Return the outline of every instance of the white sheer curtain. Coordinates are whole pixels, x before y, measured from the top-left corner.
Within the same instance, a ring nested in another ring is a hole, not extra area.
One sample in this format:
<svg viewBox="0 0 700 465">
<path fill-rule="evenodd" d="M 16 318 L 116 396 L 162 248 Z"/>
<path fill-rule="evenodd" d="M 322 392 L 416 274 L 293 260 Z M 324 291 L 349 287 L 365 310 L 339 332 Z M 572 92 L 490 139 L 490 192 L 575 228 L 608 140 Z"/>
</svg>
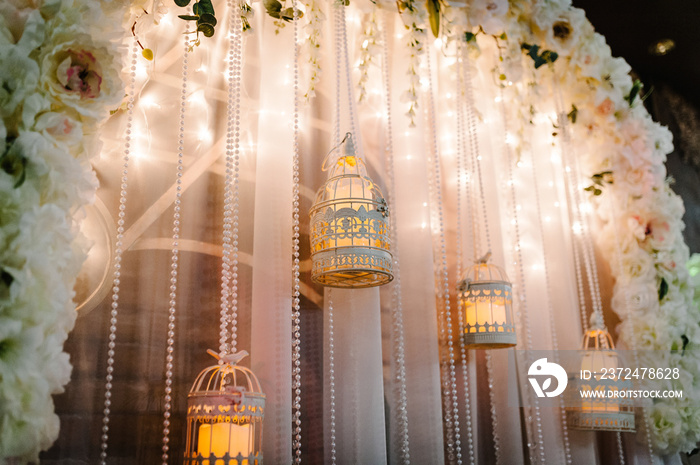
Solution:
<svg viewBox="0 0 700 465">
<path fill-rule="evenodd" d="M 291 332 L 293 71 L 292 25 L 276 26 L 257 2 L 252 34 L 246 35 L 241 110 L 240 316 L 238 348 L 252 352 L 249 362 L 267 394 L 264 430 L 264 456 L 267 464 L 292 462 Z M 171 215 L 174 190 L 183 23 L 173 10 L 149 39 L 157 53 L 153 66 L 140 62 L 135 143 L 137 152 L 130 169 L 123 296 L 118 335 L 113 416 L 109 451 L 112 463 L 157 463 L 160 440 Z M 380 24 L 388 26 L 396 205 L 390 205 L 399 234 L 394 252 L 401 265 L 410 454 L 412 463 L 445 463 L 440 361 L 445 342 L 439 338 L 435 274 L 441 232 L 430 214 L 437 208 L 431 158 L 433 136 L 439 146 L 452 305 L 455 311 L 456 166 L 454 57 L 432 49 L 433 88 L 421 85 L 416 128 L 410 128 L 404 100 L 406 64 L 405 29 L 396 14 L 379 11 Z M 506 136 L 492 73 L 495 50 L 484 49 L 473 82 L 487 218 L 483 217 L 479 202 L 470 218 L 463 202 L 464 267 L 472 263 L 471 223 L 477 221 L 484 245 L 484 220 L 488 219 L 494 263 L 504 266 L 515 286 L 519 348 L 551 349 L 554 330 L 561 350 L 578 348 L 581 331 L 569 225 L 560 154 L 552 146 L 545 122 L 535 127 L 538 135 L 514 177 L 523 263 L 522 278 L 516 261 L 509 179 L 505 170 Z M 172 457 L 182 457 L 186 393 L 197 372 L 211 363 L 204 350 L 218 347 L 218 303 L 226 115 L 226 24 L 222 18 L 214 39 L 206 39 L 190 53 L 181 268 L 178 298 L 174 424 L 171 435 Z M 399 463 L 396 382 L 391 369 L 394 360 L 389 292 L 374 290 L 332 291 L 335 322 L 335 378 L 338 463 Z M 315 100 L 301 106 L 302 332 L 302 438 L 304 463 L 327 463 L 330 456 L 327 309 L 330 292 L 310 283 L 307 210 L 325 177 L 320 164 L 330 148 L 335 98 L 332 2 L 327 2 L 322 65 L 324 70 Z M 501 463 L 527 463 L 528 443 L 542 435 L 545 463 L 565 463 L 560 411 L 541 409 L 539 431 L 533 409 L 522 409 L 520 402 L 532 401 L 523 365 L 516 367 L 514 349 L 493 351 L 494 379 L 487 382 L 483 352 L 468 351 L 471 404 L 464 404 L 461 365 L 457 360 L 462 457 L 466 457 L 468 443 L 466 415 L 470 415 L 477 463 L 494 463 L 494 434 L 499 438 Z M 108 301 L 84 311 L 68 344 L 75 368 L 74 380 L 57 402 L 62 421 L 62 436 L 45 458 L 46 463 L 93 463 L 99 455 L 100 406 L 106 357 Z M 355 106 L 369 172 L 386 195 L 386 117 L 380 70 L 372 66 L 367 102 Z M 103 156 L 96 166 L 102 185 L 98 195 L 116 217 L 124 115 L 116 115 L 105 132 Z M 574 464 L 617 463 L 599 444 L 614 444 L 591 433 L 568 432 Z M 368 16 L 351 5 L 348 9 L 348 42 L 351 66 L 355 66 L 359 33 Z M 631 435 L 625 441 L 631 463 L 646 463 L 643 450 Z M 427 92 L 434 92 L 437 134 L 432 133 Z M 349 108 L 343 90 L 341 134 L 349 129 Z M 536 210 L 535 185 L 539 191 L 540 211 Z M 542 269 L 546 264 L 550 280 L 548 288 Z M 532 177 L 532 162 L 537 173 L 537 185 Z"/>
</svg>

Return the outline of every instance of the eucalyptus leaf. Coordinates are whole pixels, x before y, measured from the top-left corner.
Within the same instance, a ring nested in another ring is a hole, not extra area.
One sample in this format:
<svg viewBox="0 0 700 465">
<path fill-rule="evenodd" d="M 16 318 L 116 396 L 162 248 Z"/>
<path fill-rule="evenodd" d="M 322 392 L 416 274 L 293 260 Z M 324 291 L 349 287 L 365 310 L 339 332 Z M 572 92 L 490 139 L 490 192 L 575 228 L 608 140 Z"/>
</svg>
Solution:
<svg viewBox="0 0 700 465">
<path fill-rule="evenodd" d="M 215 15 L 215 11 L 213 6 L 211 0 L 200 0 L 196 3 L 199 5 L 199 11 L 197 14 L 201 15 L 208 14 Z"/>
<path fill-rule="evenodd" d="M 24 182 L 26 178 L 26 168 L 28 161 L 26 157 L 19 153 L 19 150 L 12 150 L 16 147 L 7 145 L 7 149 L 4 154 L 0 158 L 0 168 L 15 179 L 15 183 L 13 187 L 16 188 L 20 187 Z"/>
<path fill-rule="evenodd" d="M 212 25 L 203 23 L 199 23 L 197 29 L 198 32 L 202 32 L 205 37 L 211 37 L 214 35 L 215 29 Z"/>
<path fill-rule="evenodd" d="M 188 21 L 197 21 L 199 18 L 199 16 L 189 15 L 178 15 L 178 18 Z"/>
<path fill-rule="evenodd" d="M 185 7 L 189 4 L 191 0 L 174 0 L 175 4 L 180 7 Z"/>
<path fill-rule="evenodd" d="M 198 24 L 209 24 L 212 26 L 216 26 L 217 22 L 217 21 L 214 15 L 210 14 L 203 14 L 199 16 Z"/>
</svg>

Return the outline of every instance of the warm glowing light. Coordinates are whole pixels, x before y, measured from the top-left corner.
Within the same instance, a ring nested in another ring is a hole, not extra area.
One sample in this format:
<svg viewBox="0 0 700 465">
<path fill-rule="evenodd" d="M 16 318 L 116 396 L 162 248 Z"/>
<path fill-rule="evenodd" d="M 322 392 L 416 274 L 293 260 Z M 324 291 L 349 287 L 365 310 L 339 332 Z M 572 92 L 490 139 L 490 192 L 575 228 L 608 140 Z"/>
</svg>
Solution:
<svg viewBox="0 0 700 465">
<path fill-rule="evenodd" d="M 434 42 L 435 48 L 439 50 L 442 47 L 443 43 L 442 39 L 440 38 L 436 38 Z"/>
<path fill-rule="evenodd" d="M 572 232 L 573 230 L 574 234 L 579 235 L 581 234 L 583 230 L 582 226 L 580 222 L 574 222 L 572 225 Z"/>
<path fill-rule="evenodd" d="M 490 253 L 473 266 L 467 269 L 459 285 L 460 295 L 465 323 L 464 327 L 463 340 L 468 347 L 477 348 L 502 348 L 511 347 L 516 344 L 516 337 L 512 317 L 512 298 L 511 285 L 508 281 L 504 271 L 499 267 L 486 263 Z"/>
<path fill-rule="evenodd" d="M 333 149 L 324 162 L 324 168 L 329 171 L 329 178 L 318 191 L 313 205 L 310 210 L 312 279 L 316 283 L 331 287 L 358 288 L 375 286 L 388 283 L 393 279 L 389 238 L 389 210 L 380 190 L 367 175 L 364 160 L 356 155 L 352 137 L 348 134 L 341 145 Z"/>
<path fill-rule="evenodd" d="M 239 455 L 246 457 L 250 456 L 252 452 L 252 438 L 250 424 L 214 423 L 213 425 L 209 424 L 202 424 L 199 428 L 199 432 L 197 452 L 206 458 L 213 454 L 217 457 L 222 457 L 228 452 L 230 457 L 234 458 Z M 228 462 L 234 465 L 248 465 L 250 460 L 244 459 L 240 464 L 236 461 Z M 214 465 L 224 465 L 224 460 L 216 460 Z M 202 465 L 210 465 L 210 460 L 203 460 Z"/>
</svg>

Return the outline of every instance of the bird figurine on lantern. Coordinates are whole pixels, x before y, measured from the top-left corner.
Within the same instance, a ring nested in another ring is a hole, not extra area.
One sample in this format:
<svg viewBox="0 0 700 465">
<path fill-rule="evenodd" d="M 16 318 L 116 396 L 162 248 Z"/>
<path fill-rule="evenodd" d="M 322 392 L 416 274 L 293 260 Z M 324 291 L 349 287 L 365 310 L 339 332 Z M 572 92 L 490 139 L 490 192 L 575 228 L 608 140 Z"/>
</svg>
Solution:
<svg viewBox="0 0 700 465">
<path fill-rule="evenodd" d="M 313 205 L 310 210 L 310 237 L 313 281 L 324 286 L 344 288 L 361 288 L 382 285 L 392 281 L 392 255 L 390 249 L 390 236 L 389 209 L 378 186 L 368 177 L 364 160 L 357 156 L 351 133 L 347 133 L 340 145 L 331 151 L 324 162 L 323 169 L 329 171 L 328 179 L 318 191 Z"/>
<path fill-rule="evenodd" d="M 249 353 L 242 351 L 232 354 L 218 354 L 211 350 L 207 352 L 219 360 L 218 364 L 207 368 L 198 375 L 188 395 L 186 451 L 184 465 L 262 465 L 262 428 L 265 404 L 265 396 L 262 392 L 257 378 L 251 370 L 237 364 Z"/>
</svg>

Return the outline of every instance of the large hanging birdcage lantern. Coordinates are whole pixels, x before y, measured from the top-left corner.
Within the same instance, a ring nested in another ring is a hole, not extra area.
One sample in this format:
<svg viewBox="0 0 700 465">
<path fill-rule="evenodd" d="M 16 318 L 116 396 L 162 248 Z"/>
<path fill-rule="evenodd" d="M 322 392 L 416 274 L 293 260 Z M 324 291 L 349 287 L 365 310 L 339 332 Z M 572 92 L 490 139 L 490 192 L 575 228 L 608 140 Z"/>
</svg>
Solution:
<svg viewBox="0 0 700 465">
<path fill-rule="evenodd" d="M 584 334 L 582 346 L 584 351 L 581 361 L 580 371 L 576 377 L 577 389 L 571 390 L 575 396 L 566 412 L 568 426 L 574 429 L 585 430 L 635 432 L 634 408 L 631 399 L 624 396 L 617 395 L 621 388 L 626 388 L 626 383 L 615 378 L 609 374 L 618 372 L 619 362 L 611 336 L 603 326 L 597 324 L 597 318 L 592 318 L 592 328 Z"/>
<path fill-rule="evenodd" d="M 248 353 L 244 351 L 220 357 L 212 351 L 207 351 L 221 361 L 218 365 L 208 367 L 199 374 L 188 395 L 187 426 L 187 438 L 184 465 L 262 465 L 262 430 L 265 401 L 265 396 L 261 391 L 258 380 L 251 370 L 236 364 Z"/>
<path fill-rule="evenodd" d="M 464 328 L 463 341 L 468 348 L 485 349 L 505 348 L 515 346 L 517 341 L 512 314 L 512 287 L 503 268 L 488 263 L 489 253 L 466 270 L 459 285 L 460 296 L 464 318 Z"/>
<path fill-rule="evenodd" d="M 389 209 L 378 186 L 368 177 L 364 161 L 356 155 L 352 137 L 349 132 L 340 146 L 331 152 L 324 163 L 324 170 L 329 170 L 328 180 L 318 191 L 310 213 L 312 280 L 324 286 L 347 288 L 361 288 L 386 284 L 392 280 L 392 255 L 390 251 L 390 238 Z"/>
</svg>

